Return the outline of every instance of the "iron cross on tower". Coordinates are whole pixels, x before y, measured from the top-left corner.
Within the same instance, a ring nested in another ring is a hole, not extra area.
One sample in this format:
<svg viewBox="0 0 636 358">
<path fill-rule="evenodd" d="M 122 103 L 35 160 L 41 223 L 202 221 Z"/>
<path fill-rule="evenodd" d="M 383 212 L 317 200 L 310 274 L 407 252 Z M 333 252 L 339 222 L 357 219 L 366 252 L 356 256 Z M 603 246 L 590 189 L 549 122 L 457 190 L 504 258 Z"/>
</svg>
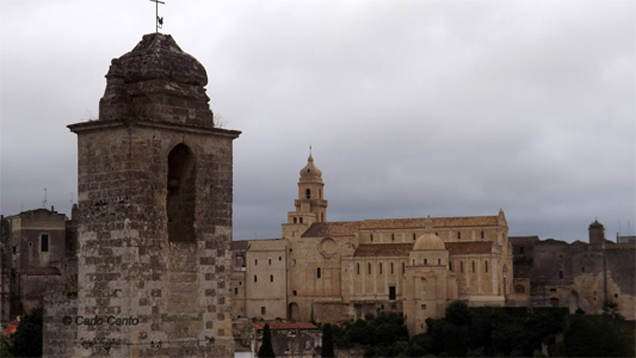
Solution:
<svg viewBox="0 0 636 358">
<path fill-rule="evenodd" d="M 161 27 L 162 29 L 163 21 L 163 17 L 159 17 L 158 12 L 158 5 L 161 4 L 165 4 L 165 2 L 164 1 L 156 0 L 150 0 L 151 2 L 155 2 L 156 4 L 156 33 L 158 33 L 158 31 Z"/>
</svg>

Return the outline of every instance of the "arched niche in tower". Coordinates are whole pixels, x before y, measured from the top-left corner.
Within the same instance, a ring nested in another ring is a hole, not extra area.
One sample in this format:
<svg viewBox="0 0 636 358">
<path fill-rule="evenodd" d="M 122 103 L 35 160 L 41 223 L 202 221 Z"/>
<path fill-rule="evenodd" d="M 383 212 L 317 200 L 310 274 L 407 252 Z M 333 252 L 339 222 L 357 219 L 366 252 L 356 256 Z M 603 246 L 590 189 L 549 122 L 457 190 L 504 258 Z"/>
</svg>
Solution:
<svg viewBox="0 0 636 358">
<path fill-rule="evenodd" d="M 180 143 L 173 148 L 168 157 L 167 197 L 166 202 L 168 233 L 168 238 L 169 242 L 195 242 L 194 226 L 195 208 L 195 160 L 194 155 L 187 145 Z"/>
</svg>

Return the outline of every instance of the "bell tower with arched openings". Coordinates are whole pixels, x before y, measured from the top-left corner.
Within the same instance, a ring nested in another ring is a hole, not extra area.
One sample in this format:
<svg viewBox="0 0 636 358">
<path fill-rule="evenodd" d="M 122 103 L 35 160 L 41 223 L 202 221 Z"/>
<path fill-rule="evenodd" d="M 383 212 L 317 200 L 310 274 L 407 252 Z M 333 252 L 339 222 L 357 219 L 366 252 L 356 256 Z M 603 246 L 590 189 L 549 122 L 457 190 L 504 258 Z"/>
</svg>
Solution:
<svg viewBox="0 0 636 358">
<path fill-rule="evenodd" d="M 282 236 L 285 238 L 292 238 L 299 237 L 312 223 L 319 222 L 327 222 L 326 210 L 328 203 L 324 198 L 324 183 L 322 179 L 322 173 L 314 163 L 313 155 L 310 153 L 307 163 L 301 170 L 298 185 L 298 197 L 294 202 L 296 210 L 288 213 L 287 223 L 282 225 Z"/>
<path fill-rule="evenodd" d="M 233 356 L 233 345 L 229 283 L 231 263 L 230 245 L 232 238 L 232 142 L 241 132 L 216 128 L 205 89 L 208 79 L 204 67 L 193 57 L 182 51 L 170 35 L 155 33 L 145 36 L 131 52 L 113 60 L 107 75 L 107 87 L 100 102 L 99 119 L 68 126 L 78 137 L 78 191 L 79 208 L 78 231 L 78 292 L 76 311 L 78 315 L 138 319 L 135 325 L 70 326 L 63 329 L 74 329 L 76 339 L 73 356 L 149 357 L 154 356 Z"/>
</svg>

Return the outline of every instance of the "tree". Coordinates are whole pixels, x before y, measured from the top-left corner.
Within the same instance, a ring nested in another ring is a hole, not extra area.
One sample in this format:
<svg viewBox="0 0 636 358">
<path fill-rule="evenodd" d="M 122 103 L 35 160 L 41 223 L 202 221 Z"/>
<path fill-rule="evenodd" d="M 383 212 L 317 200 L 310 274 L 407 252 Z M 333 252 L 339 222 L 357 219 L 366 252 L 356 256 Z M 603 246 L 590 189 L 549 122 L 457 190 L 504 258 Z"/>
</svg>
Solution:
<svg viewBox="0 0 636 358">
<path fill-rule="evenodd" d="M 625 320 L 616 319 L 609 315 L 596 316 L 580 315 L 571 315 L 568 320 L 568 325 L 564 333 L 564 340 L 565 356 L 574 357 L 633 357 L 635 348 L 634 345 L 634 325 L 624 321 Z"/>
<path fill-rule="evenodd" d="M 332 329 L 331 324 L 327 323 L 324 327 L 322 340 L 321 357 L 335 357 L 333 340 L 332 333 Z"/>
<path fill-rule="evenodd" d="M 445 317 L 448 322 L 457 326 L 467 325 L 471 325 L 471 315 L 468 309 L 468 306 L 463 302 L 458 300 L 449 304 L 445 312 Z"/>
<path fill-rule="evenodd" d="M 13 355 L 19 357 L 42 357 L 42 342 L 43 320 L 43 308 L 39 307 L 31 311 L 31 313 L 22 317 L 15 334 L 12 339 L 13 343 Z"/>
<path fill-rule="evenodd" d="M 267 357 L 271 358 L 275 358 L 276 356 L 273 349 L 271 337 L 271 331 L 269 325 L 265 324 L 263 331 L 263 335 L 262 344 L 259 350 L 258 355 L 259 358 Z"/>
</svg>

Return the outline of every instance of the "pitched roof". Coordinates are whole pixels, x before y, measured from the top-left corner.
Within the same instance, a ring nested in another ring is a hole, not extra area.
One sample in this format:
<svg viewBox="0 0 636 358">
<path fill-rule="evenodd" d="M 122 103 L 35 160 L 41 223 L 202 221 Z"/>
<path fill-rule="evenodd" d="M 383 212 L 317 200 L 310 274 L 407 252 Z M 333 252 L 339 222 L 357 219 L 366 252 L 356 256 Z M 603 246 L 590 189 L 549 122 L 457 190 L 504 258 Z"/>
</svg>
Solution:
<svg viewBox="0 0 636 358">
<path fill-rule="evenodd" d="M 445 245 L 447 249 L 451 255 L 472 254 L 487 254 L 492 252 L 492 242 L 488 241 L 477 241 L 473 242 L 446 242 Z"/>
<path fill-rule="evenodd" d="M 270 329 L 274 330 L 287 329 L 318 329 L 314 324 L 307 322 L 260 322 L 258 323 L 253 323 L 252 326 L 258 330 L 264 329 L 265 323 L 269 324 Z"/>
<path fill-rule="evenodd" d="M 363 244 L 359 245 L 354 253 L 354 256 L 360 256 L 364 257 L 375 256 L 408 256 L 413 248 L 413 243 L 400 244 Z"/>
<path fill-rule="evenodd" d="M 432 228 L 461 227 L 490 226 L 499 226 L 499 221 L 497 216 L 472 216 L 470 217 L 444 217 L 432 218 Z M 388 219 L 366 220 L 363 223 L 360 228 L 361 230 L 370 229 L 397 229 L 420 228 L 426 227 L 426 218 L 409 218 L 407 219 Z"/>
<path fill-rule="evenodd" d="M 245 240 L 241 240 L 237 241 L 232 241 L 230 247 L 231 250 L 247 250 L 249 245 L 249 241 Z"/>
<path fill-rule="evenodd" d="M 334 236 L 355 236 L 362 222 L 356 221 L 349 222 L 327 222 L 313 223 L 305 232 L 301 237 L 311 237 Z"/>
</svg>

